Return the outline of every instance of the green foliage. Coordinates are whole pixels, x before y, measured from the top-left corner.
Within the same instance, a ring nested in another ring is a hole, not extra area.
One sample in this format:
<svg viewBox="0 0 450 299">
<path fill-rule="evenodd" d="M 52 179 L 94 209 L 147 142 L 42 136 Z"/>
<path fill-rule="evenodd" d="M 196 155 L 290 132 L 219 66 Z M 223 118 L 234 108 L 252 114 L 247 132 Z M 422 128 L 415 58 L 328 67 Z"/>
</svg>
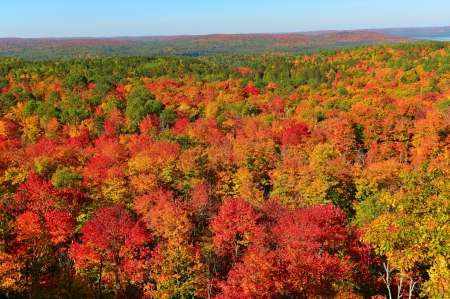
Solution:
<svg viewBox="0 0 450 299">
<path fill-rule="evenodd" d="M 35 115 L 37 110 L 38 110 L 40 106 L 37 101 L 31 100 L 25 105 L 24 110 L 24 116 L 30 116 Z"/>
<path fill-rule="evenodd" d="M 356 214 L 354 219 L 354 223 L 358 224 L 359 226 L 363 227 L 367 225 L 383 214 L 389 211 L 389 207 L 385 202 L 380 201 L 381 193 L 376 194 L 372 195 L 366 197 L 355 206 Z"/>
<path fill-rule="evenodd" d="M 344 111 L 348 112 L 351 108 L 352 104 L 352 101 L 344 99 L 341 99 L 337 101 L 334 106 L 339 109 L 343 111 Z"/>
<path fill-rule="evenodd" d="M 435 105 L 436 108 L 440 109 L 444 112 L 446 112 L 450 106 L 450 99 L 446 99 L 436 104 Z"/>
<path fill-rule="evenodd" d="M 67 87 L 71 89 L 76 86 L 79 88 L 82 88 L 86 86 L 88 82 L 87 78 L 83 75 L 79 73 L 71 73 L 66 76 L 67 77 L 63 80 L 63 84 Z"/>
<path fill-rule="evenodd" d="M 339 86 L 337 90 L 337 94 L 341 96 L 344 96 L 348 94 L 348 92 L 346 88 L 347 87 L 340 85 L 342 86 Z"/>
<path fill-rule="evenodd" d="M 12 94 L 8 93 L 3 93 L 5 94 L 0 95 L 0 100 L 1 108 L 6 109 L 8 109 L 15 105 L 16 100 L 15 102 L 16 97 Z"/>
<path fill-rule="evenodd" d="M 176 114 L 173 110 L 169 109 L 165 109 L 160 113 L 159 117 L 160 121 L 160 126 L 162 129 L 167 128 L 168 128 L 173 125 L 176 119 Z"/>
<path fill-rule="evenodd" d="M 4 88 L 9 86 L 9 80 L 5 78 L 1 77 L 0 78 L 0 90 L 2 90 Z"/>
<path fill-rule="evenodd" d="M 158 115 L 164 110 L 164 105 L 160 101 L 156 100 L 154 95 L 144 88 L 140 88 L 133 91 L 127 98 L 127 102 L 125 110 L 125 114 L 129 120 L 131 120 L 136 126 L 147 114 L 154 114 Z"/>
<path fill-rule="evenodd" d="M 257 116 L 260 112 L 260 111 L 252 102 L 244 101 L 238 101 L 229 105 L 227 110 L 232 113 L 236 115 L 238 115 L 242 117 L 249 116 L 253 116 L 251 117 Z"/>
<path fill-rule="evenodd" d="M 82 175 L 74 171 L 73 169 L 69 168 L 65 168 L 58 170 L 52 175 L 52 179 L 51 180 L 54 186 L 58 188 L 70 187 L 74 188 L 79 187 L 79 185 L 82 180 Z"/>
</svg>

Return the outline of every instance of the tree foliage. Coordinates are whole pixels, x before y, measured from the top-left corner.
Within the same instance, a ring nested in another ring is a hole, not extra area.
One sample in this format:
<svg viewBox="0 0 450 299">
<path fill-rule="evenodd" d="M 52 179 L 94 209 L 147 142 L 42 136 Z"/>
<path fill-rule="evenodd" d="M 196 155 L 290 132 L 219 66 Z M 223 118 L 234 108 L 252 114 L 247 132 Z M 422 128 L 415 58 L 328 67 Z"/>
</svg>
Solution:
<svg viewBox="0 0 450 299">
<path fill-rule="evenodd" d="M 374 297 L 447 298 L 449 287 L 449 187 L 450 126 L 449 107 L 450 95 L 449 46 L 441 43 L 410 44 L 362 47 L 311 54 L 234 54 L 201 58 L 175 57 L 134 57 L 47 61 L 34 61 L 0 58 L 0 290 L 10 298 L 369 298 Z M 357 38 L 351 34 L 335 38 Z"/>
</svg>

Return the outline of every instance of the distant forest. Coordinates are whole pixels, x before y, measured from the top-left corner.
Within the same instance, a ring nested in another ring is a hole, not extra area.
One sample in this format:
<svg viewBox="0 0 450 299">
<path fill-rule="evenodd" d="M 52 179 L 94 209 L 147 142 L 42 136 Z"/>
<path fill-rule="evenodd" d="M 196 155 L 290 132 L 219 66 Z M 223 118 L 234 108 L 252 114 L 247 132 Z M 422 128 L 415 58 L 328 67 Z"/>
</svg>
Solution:
<svg viewBox="0 0 450 299">
<path fill-rule="evenodd" d="M 6 56 L 32 60 L 47 59 L 45 60 L 127 56 L 189 56 L 193 57 L 222 54 L 251 53 L 311 53 L 328 49 L 340 49 L 362 45 L 374 45 L 391 44 L 414 41 L 403 37 L 390 36 L 375 32 L 357 31 L 346 31 L 342 32 L 319 32 L 307 35 L 298 33 L 284 34 L 220 34 L 200 36 L 176 36 L 142 37 L 94 38 L 28 39 L 10 38 L 0 39 L 0 56 Z"/>
<path fill-rule="evenodd" d="M 46 59 L 45 60 L 112 57 L 125 56 L 189 56 L 193 57 L 223 54 L 252 53 L 313 53 L 324 50 L 342 49 L 355 46 L 393 44 L 404 42 L 414 42 L 416 38 L 450 37 L 450 27 L 433 27 L 431 28 L 399 28 L 347 31 L 319 31 L 279 34 L 217 34 L 198 36 L 158 36 L 136 37 L 96 38 L 41 38 L 37 39 L 5 38 L 0 38 L 0 56 L 14 57 L 32 60 Z"/>
</svg>

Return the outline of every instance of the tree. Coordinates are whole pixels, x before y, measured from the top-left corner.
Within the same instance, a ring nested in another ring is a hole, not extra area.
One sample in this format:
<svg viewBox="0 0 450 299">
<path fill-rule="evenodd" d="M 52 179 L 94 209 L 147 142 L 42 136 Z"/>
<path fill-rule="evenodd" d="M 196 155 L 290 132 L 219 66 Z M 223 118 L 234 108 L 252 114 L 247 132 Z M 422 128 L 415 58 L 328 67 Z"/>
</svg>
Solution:
<svg viewBox="0 0 450 299">
<path fill-rule="evenodd" d="M 183 205 L 175 199 L 172 192 L 159 190 L 136 198 L 134 204 L 135 209 L 142 217 L 148 228 L 152 230 L 154 234 L 158 239 L 158 244 L 153 252 L 152 271 L 151 277 L 154 282 L 153 286 L 147 289 L 146 295 L 159 298 L 195 298 L 204 292 L 203 276 L 201 272 L 203 268 L 200 257 L 200 251 L 199 247 L 192 243 L 192 234 L 193 226 Z"/>
<path fill-rule="evenodd" d="M 88 82 L 87 78 L 82 74 L 78 73 L 71 73 L 67 75 L 63 82 L 64 85 L 69 88 L 72 89 L 75 87 L 77 87 L 79 89 L 83 88 L 83 87 L 87 86 Z"/>
<path fill-rule="evenodd" d="M 126 116 L 136 127 L 144 117 L 149 114 L 154 114 L 158 115 L 164 110 L 164 105 L 160 101 L 156 100 L 154 95 L 150 93 L 147 89 L 140 88 L 133 91 L 129 94 L 127 98 L 127 102 L 125 112 Z"/>
<path fill-rule="evenodd" d="M 278 241 L 278 256 L 282 262 L 282 266 L 285 274 L 281 289 L 288 294 L 300 297 L 308 297 L 334 291 L 333 284 L 349 277 L 350 269 L 345 258 L 339 256 L 338 251 L 346 249 L 347 229 L 345 225 L 346 217 L 341 209 L 328 205 L 320 205 L 286 213 L 272 229 Z"/>
<path fill-rule="evenodd" d="M 238 205 L 239 201 L 223 204 L 229 207 L 239 207 L 237 217 L 235 213 L 224 213 L 225 209 L 221 209 L 218 216 L 211 225 L 215 234 L 213 241 L 220 253 L 223 247 L 230 244 L 230 239 L 234 239 L 234 250 L 238 245 L 242 246 L 238 257 L 228 261 L 227 279 L 219 282 L 220 293 L 216 298 L 268 298 L 283 297 L 308 298 L 316 296 L 331 296 L 341 291 L 350 290 L 344 286 L 353 281 L 352 269 L 351 264 L 360 269 L 358 260 L 351 261 L 351 242 L 352 238 L 346 224 L 346 217 L 341 209 L 328 205 L 316 206 L 291 211 L 282 205 L 274 202 L 266 205 L 257 219 L 253 217 L 249 218 L 252 213 L 249 207 Z M 250 241 L 243 242 L 236 241 L 236 236 L 251 236 Z"/>
<path fill-rule="evenodd" d="M 2 215 L 2 222 L 5 226 L 4 237 L 8 242 L 4 244 L 1 249 L 2 263 L 6 263 L 0 278 L 1 282 L 4 286 L 14 284 L 14 290 L 19 290 L 21 294 L 29 294 L 37 297 L 51 294 L 58 295 L 60 290 L 64 288 L 71 288 L 71 264 L 66 257 L 68 245 L 73 239 L 76 226 L 76 218 L 79 213 L 80 206 L 86 201 L 86 195 L 69 188 L 59 191 L 52 184 L 36 174 L 31 174 L 25 183 L 20 186 L 14 196 L 14 201 L 6 200 L 2 201 L 2 207 L 7 213 Z"/>
<path fill-rule="evenodd" d="M 384 255 L 394 277 L 398 279 L 402 278 L 413 282 L 424 277 L 430 276 L 429 280 L 423 283 L 423 296 L 436 296 L 440 298 L 435 289 L 441 289 L 449 280 L 443 267 L 443 259 L 448 261 L 448 228 L 447 220 L 450 212 L 447 197 L 449 190 L 446 183 L 449 174 L 447 169 L 448 165 L 446 158 L 448 147 L 444 147 L 442 155 L 430 160 L 427 167 L 419 167 L 400 174 L 397 179 L 398 187 L 382 191 L 378 205 L 384 205 L 388 207 L 385 211 L 368 224 L 363 239 L 374 247 L 379 255 Z"/>
<path fill-rule="evenodd" d="M 96 298 L 103 298 L 105 293 L 112 292 L 119 297 L 132 296 L 137 292 L 141 295 L 145 291 L 151 264 L 151 248 L 152 238 L 149 231 L 145 228 L 142 222 L 133 220 L 132 216 L 126 211 L 124 204 L 117 204 L 110 208 L 106 207 L 99 209 L 94 217 L 85 224 L 81 230 L 80 242 L 70 245 L 70 256 L 74 261 L 74 267 L 78 275 L 87 279 Z"/>
<path fill-rule="evenodd" d="M 248 247 L 256 236 L 257 230 L 257 223 L 258 215 L 254 209 L 250 204 L 239 198 L 235 199 L 230 198 L 226 200 L 224 204 L 220 207 L 218 216 L 214 218 L 210 225 L 211 229 L 214 234 L 212 241 L 221 255 L 229 256 L 234 263 L 238 261 L 241 255 L 245 253 L 246 247 Z"/>
</svg>

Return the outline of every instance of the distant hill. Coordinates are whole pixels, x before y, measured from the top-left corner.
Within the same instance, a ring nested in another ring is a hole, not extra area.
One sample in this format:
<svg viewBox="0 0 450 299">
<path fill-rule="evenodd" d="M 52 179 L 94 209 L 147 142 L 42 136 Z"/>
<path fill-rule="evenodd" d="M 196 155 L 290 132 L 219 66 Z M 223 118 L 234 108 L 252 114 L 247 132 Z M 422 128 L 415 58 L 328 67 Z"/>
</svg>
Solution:
<svg viewBox="0 0 450 299">
<path fill-rule="evenodd" d="M 316 34 L 313 33 L 309 35 L 312 38 L 314 38 L 328 44 L 345 43 L 367 43 L 371 44 L 384 43 L 395 43 L 411 41 L 408 39 L 400 36 L 398 37 L 380 33 L 376 32 L 370 32 L 362 30 L 356 31 L 339 31 L 323 32 L 319 32 Z"/>
<path fill-rule="evenodd" d="M 419 37 L 450 37 L 450 26 L 445 27 L 425 27 L 395 28 L 377 29 L 367 30 L 365 31 L 372 32 L 377 32 L 383 34 L 394 36 L 414 38 Z"/>
<path fill-rule="evenodd" d="M 298 33 L 274 34 L 223 34 L 201 35 L 166 36 L 132 37 L 100 38 L 48 38 L 34 39 L 6 38 L 0 39 L 0 55 L 30 59 L 62 59 L 117 56 L 164 55 L 201 56 L 207 55 L 239 53 L 274 53 L 313 52 L 328 49 L 336 49 L 361 45 L 393 44 L 413 41 L 400 35 L 395 36 L 373 31 L 358 30 L 356 31 L 327 31 L 309 32 L 304 34 Z"/>
</svg>

